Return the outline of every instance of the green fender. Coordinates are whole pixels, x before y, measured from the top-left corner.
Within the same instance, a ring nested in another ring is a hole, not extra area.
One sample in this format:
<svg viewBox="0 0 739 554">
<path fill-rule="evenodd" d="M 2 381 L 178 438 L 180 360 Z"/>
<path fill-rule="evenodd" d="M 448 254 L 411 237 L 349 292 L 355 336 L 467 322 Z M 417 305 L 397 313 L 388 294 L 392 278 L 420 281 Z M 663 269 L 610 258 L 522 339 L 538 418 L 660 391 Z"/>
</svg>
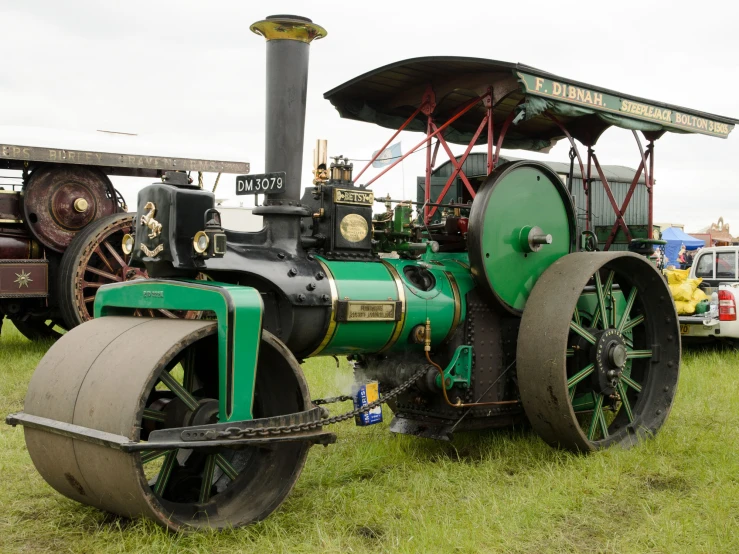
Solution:
<svg viewBox="0 0 739 554">
<path fill-rule="evenodd" d="M 259 292 L 251 287 L 239 286 L 216 282 L 161 280 L 147 279 L 114 284 L 101 287 L 95 298 L 94 312 L 95 318 L 110 315 L 130 315 L 134 309 L 152 309 L 210 311 L 215 312 L 217 323 L 220 403 L 219 418 L 220 422 L 248 420 L 253 418 L 252 409 L 262 324 L 263 304 Z"/>
</svg>

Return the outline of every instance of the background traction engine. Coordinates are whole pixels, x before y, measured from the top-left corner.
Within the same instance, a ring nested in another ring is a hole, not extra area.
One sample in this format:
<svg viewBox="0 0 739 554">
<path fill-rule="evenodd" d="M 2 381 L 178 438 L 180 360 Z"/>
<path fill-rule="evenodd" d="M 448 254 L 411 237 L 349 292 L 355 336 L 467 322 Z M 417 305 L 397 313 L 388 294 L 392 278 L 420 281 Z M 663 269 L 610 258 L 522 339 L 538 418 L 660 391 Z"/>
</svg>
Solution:
<svg viewBox="0 0 739 554">
<path fill-rule="evenodd" d="M 681 355 L 677 322 L 666 284 L 648 260 L 631 253 L 577 252 L 573 204 L 559 177 L 541 163 L 515 162 L 498 167 L 482 185 L 472 205 L 466 239 L 455 226 L 430 229 L 411 223 L 409 205 L 401 203 L 372 218 L 373 193 L 353 183 L 346 163 L 339 172 L 326 171 L 326 156 L 318 155 L 316 180 L 301 199 L 300 175 L 309 43 L 326 32 L 304 18 L 280 16 L 254 24 L 251 29 L 267 38 L 267 172 L 286 171 L 286 187 L 254 211 L 264 217 L 264 228 L 255 234 L 222 230 L 212 194 L 182 184 L 156 184 L 140 192 L 133 250 L 134 261 L 154 278 L 104 286 L 95 300 L 95 318 L 70 331 L 44 356 L 31 381 L 23 413 L 8 416 L 9 423 L 24 425 L 28 450 L 41 475 L 64 496 L 125 516 L 146 516 L 171 529 L 238 526 L 262 519 L 280 505 L 298 477 L 311 444 L 334 441 L 326 426 L 336 421 L 312 404 L 299 361 L 313 355 L 348 355 L 355 363 L 358 379 L 377 379 L 395 415 L 390 430 L 448 440 L 454 431 L 500 427 L 527 420 L 547 443 L 579 452 L 615 445 L 630 446 L 657 431 L 669 413 L 677 383 Z M 135 310 L 205 310 L 211 319 L 183 320 L 131 317 Z M 398 257 L 379 257 L 378 250 L 396 252 Z M 194 281 L 199 271 L 212 280 Z M 153 204 L 157 216 L 147 218 Z"/>
</svg>

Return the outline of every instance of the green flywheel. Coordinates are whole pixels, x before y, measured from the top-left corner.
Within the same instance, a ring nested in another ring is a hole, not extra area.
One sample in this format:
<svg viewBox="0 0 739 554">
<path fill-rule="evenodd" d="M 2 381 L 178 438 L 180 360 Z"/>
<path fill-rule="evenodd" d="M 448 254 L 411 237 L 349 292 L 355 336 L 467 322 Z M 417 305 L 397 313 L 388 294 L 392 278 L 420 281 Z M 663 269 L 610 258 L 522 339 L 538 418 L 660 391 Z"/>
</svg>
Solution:
<svg viewBox="0 0 739 554">
<path fill-rule="evenodd" d="M 471 268 L 480 287 L 493 300 L 510 312 L 521 315 L 530 292 L 540 275 L 555 261 L 574 250 L 576 227 L 574 207 L 570 196 L 560 177 L 544 164 L 528 161 L 516 161 L 500 165 L 481 186 L 472 204 L 469 226 L 468 245 Z"/>
</svg>

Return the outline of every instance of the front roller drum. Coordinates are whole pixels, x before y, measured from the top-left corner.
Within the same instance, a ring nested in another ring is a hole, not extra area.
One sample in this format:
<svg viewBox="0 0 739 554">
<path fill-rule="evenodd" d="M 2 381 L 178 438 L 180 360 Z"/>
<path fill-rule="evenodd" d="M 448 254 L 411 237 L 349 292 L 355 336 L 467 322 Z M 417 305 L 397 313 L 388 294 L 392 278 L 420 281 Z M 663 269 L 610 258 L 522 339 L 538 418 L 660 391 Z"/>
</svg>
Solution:
<svg viewBox="0 0 739 554">
<path fill-rule="evenodd" d="M 54 344 L 35 370 L 25 401 L 25 413 L 144 441 L 155 430 L 217 423 L 219 405 L 216 322 L 133 317 L 103 317 L 86 323 L 70 331 Z M 279 506 L 293 486 L 303 467 L 309 446 L 303 441 L 237 448 L 221 446 L 126 453 L 116 449 L 36 429 L 24 427 L 26 443 L 35 466 L 49 484 L 68 498 L 126 517 L 147 517 L 170 529 L 238 527 L 264 518 Z M 297 361 L 277 339 L 264 330 L 260 349 L 254 401 L 254 418 L 267 417 L 304 411 L 310 407 L 308 390 Z"/>
<path fill-rule="evenodd" d="M 576 451 L 590 451 L 615 445 L 629 447 L 657 432 L 668 416 L 676 391 L 680 362 L 680 337 L 677 316 L 666 281 L 646 259 L 631 253 L 581 252 L 563 257 L 546 270 L 533 288 L 522 317 L 517 346 L 517 372 L 520 395 L 527 416 L 536 432 L 549 444 Z"/>
</svg>

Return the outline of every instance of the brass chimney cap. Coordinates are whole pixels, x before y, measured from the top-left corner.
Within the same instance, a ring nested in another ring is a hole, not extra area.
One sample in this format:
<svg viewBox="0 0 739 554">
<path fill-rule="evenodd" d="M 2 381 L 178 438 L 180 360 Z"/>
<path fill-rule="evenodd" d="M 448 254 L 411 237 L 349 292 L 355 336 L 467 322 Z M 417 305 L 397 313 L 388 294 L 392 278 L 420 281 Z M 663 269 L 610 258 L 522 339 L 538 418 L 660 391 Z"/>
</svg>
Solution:
<svg viewBox="0 0 739 554">
<path fill-rule="evenodd" d="M 322 27 L 313 23 L 310 19 L 304 17 L 292 15 L 275 15 L 269 16 L 264 20 L 256 22 L 249 27 L 251 31 L 264 37 L 267 41 L 274 40 L 294 40 L 306 43 L 325 37 L 328 32 Z"/>
</svg>

